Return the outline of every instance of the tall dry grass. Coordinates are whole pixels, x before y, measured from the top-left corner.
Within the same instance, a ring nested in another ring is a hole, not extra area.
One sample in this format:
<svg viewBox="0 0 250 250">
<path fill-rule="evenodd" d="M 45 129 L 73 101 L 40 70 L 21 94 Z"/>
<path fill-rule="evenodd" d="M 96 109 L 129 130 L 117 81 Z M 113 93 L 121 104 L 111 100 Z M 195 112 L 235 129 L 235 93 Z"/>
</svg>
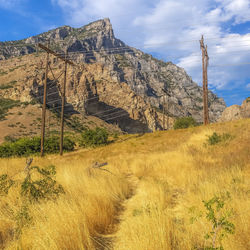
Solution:
<svg viewBox="0 0 250 250">
<path fill-rule="evenodd" d="M 141 136 L 137 135 L 130 135 L 122 138 L 115 144 L 91 150 L 84 150 L 68 154 L 61 158 L 57 156 L 48 156 L 44 159 L 34 158 L 34 164 L 41 166 L 53 164 L 58 168 L 57 181 L 64 187 L 66 194 L 61 196 L 56 202 L 47 202 L 31 205 L 30 215 L 33 219 L 32 223 L 24 229 L 20 237 L 16 239 L 13 233 L 15 222 L 7 212 L 6 206 L 17 212 L 21 202 L 17 200 L 18 190 L 14 188 L 7 197 L 1 197 L 0 212 L 0 243 L 7 249 L 128 249 L 142 250 L 147 249 L 202 249 L 207 243 L 204 236 L 211 226 L 203 216 L 194 223 L 190 223 L 190 208 L 204 213 L 205 209 L 202 201 L 227 192 L 231 193 L 231 200 L 227 202 L 228 208 L 233 208 L 235 212 L 230 220 L 236 225 L 235 234 L 230 236 L 223 241 L 224 249 L 250 249 L 249 239 L 250 231 L 250 196 L 250 120 L 246 119 L 229 123 L 215 124 L 205 127 L 200 127 L 183 130 L 164 132 L 158 132 Z M 25 159 L 0 160 L 0 173 L 8 173 L 12 175 L 22 169 L 25 164 Z M 211 135 L 215 131 L 219 133 L 230 133 L 233 137 L 230 141 L 211 146 L 204 145 L 207 135 Z M 92 169 L 91 175 L 87 170 L 94 161 L 109 162 L 107 169 L 113 173 Z M 22 175 L 18 175 L 14 178 L 21 179 Z"/>
</svg>

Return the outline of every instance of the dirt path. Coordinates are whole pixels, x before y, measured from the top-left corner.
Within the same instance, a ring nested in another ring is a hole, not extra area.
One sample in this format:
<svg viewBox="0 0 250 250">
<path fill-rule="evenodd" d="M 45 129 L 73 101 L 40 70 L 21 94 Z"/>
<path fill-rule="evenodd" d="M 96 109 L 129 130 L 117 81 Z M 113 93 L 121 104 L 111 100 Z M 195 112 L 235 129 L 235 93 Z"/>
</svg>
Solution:
<svg viewBox="0 0 250 250">
<path fill-rule="evenodd" d="M 132 197 L 136 194 L 137 187 L 139 181 L 131 172 L 124 177 L 128 180 L 130 189 L 129 194 L 127 198 L 117 205 L 117 212 L 116 212 L 114 221 L 109 227 L 108 234 L 102 235 L 93 239 L 95 241 L 97 250 L 109 250 L 113 249 L 114 242 L 116 233 L 119 229 L 120 224 L 121 220 L 121 217 L 126 210 L 127 204 Z"/>
</svg>

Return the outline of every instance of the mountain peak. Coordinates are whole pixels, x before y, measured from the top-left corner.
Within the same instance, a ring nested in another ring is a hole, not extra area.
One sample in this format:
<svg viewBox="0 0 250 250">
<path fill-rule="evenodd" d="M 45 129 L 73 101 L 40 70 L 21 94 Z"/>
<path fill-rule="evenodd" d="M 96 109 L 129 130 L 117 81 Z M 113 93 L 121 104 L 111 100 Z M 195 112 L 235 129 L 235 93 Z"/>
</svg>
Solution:
<svg viewBox="0 0 250 250">
<path fill-rule="evenodd" d="M 105 19 L 100 19 L 96 21 L 90 23 L 82 27 L 87 27 L 92 26 L 90 27 L 104 28 L 108 28 L 106 27 L 110 28 L 111 27 L 112 29 L 112 25 L 109 18 L 103 18 Z"/>
<path fill-rule="evenodd" d="M 78 30 L 78 32 L 88 32 L 97 33 L 101 32 L 105 34 L 109 34 L 110 37 L 114 37 L 114 35 L 112 25 L 109 18 L 105 18 L 93 22 L 83 26 L 75 30 Z"/>
</svg>

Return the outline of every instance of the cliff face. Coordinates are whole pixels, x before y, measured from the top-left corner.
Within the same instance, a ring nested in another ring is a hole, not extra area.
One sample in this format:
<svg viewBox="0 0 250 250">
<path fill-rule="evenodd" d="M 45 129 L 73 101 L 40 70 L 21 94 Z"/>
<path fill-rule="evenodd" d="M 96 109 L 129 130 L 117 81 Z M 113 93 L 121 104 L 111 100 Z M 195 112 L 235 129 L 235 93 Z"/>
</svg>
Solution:
<svg viewBox="0 0 250 250">
<path fill-rule="evenodd" d="M 94 114 L 99 113 L 107 115 L 101 118 L 113 123 L 109 118 L 114 117 L 115 114 L 108 116 L 111 111 L 107 111 L 111 109 L 117 112 L 117 116 L 127 113 L 128 117 L 125 116 L 115 120 L 121 127 L 130 131 L 137 131 L 139 127 L 143 130 L 146 129 L 152 130 L 159 129 L 163 126 L 162 121 L 163 117 L 160 113 L 163 107 L 163 89 L 168 93 L 169 97 L 165 97 L 165 103 L 168 103 L 167 112 L 171 117 L 178 117 L 192 115 L 198 122 L 202 122 L 202 88 L 192 81 L 183 69 L 170 62 L 166 63 L 158 60 L 147 54 L 126 45 L 121 41 L 115 38 L 109 19 L 103 19 L 77 29 L 66 26 L 55 29 L 42 34 L 19 41 L 0 43 L 0 59 L 6 59 L 16 56 L 34 53 L 37 50 L 35 44 L 38 42 L 45 43 L 49 38 L 50 42 L 50 47 L 60 53 L 64 53 L 66 48 L 72 60 L 84 66 L 80 69 L 72 69 L 68 76 L 67 97 L 68 102 L 72 104 L 72 108 L 90 114 Z M 211 121 L 216 121 L 220 116 L 225 107 L 224 101 L 211 92 L 209 92 L 209 112 Z M 42 82 L 42 72 L 37 65 L 37 75 L 33 74 L 33 78 L 29 75 L 29 95 L 34 95 L 41 92 Z M 56 60 L 51 61 L 52 67 L 58 70 L 63 66 Z M 38 65 L 42 55 L 39 53 L 34 59 Z M 173 119 L 170 117 L 170 125 Z"/>
<path fill-rule="evenodd" d="M 242 105 L 233 105 L 229 107 L 228 107 L 224 110 L 220 119 L 219 120 L 219 121 L 224 122 L 241 119 L 244 118 L 250 118 L 250 97 L 247 98 L 247 99 L 243 101 Z"/>
</svg>

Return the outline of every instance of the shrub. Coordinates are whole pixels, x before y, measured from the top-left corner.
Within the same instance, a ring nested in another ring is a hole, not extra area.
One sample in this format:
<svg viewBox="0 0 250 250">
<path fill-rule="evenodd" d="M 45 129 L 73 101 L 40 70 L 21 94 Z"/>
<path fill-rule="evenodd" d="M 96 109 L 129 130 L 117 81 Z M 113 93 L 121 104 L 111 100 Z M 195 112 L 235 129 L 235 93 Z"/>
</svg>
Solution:
<svg viewBox="0 0 250 250">
<path fill-rule="evenodd" d="M 11 143 L 12 152 L 14 156 L 28 156 L 28 155 L 36 153 L 40 151 L 40 137 L 35 137 L 31 138 L 21 138 L 15 142 L 13 143 Z"/>
<path fill-rule="evenodd" d="M 64 193 L 64 191 L 61 185 L 58 185 L 54 179 L 56 172 L 55 166 L 51 165 L 50 166 L 43 168 L 41 168 L 37 166 L 30 167 L 27 175 L 21 185 L 21 195 L 29 200 L 29 202 L 33 202 L 35 201 L 37 202 L 44 199 L 48 200 L 51 199 L 56 199 L 60 193 Z M 31 175 L 37 175 L 38 173 L 40 177 L 38 180 L 37 178 L 33 180 Z"/>
<path fill-rule="evenodd" d="M 185 128 L 192 127 L 196 126 L 197 124 L 193 117 L 181 117 L 183 118 L 179 118 L 175 121 L 174 125 L 174 129 L 181 129 Z"/>
<path fill-rule="evenodd" d="M 231 135 L 227 133 L 222 133 L 224 134 L 220 135 L 215 132 L 210 136 L 209 135 L 207 141 L 208 145 L 214 145 L 220 142 L 229 140 L 233 137 Z"/>
<path fill-rule="evenodd" d="M 96 129 L 92 130 L 90 129 L 83 132 L 81 141 L 80 142 L 80 146 L 87 146 L 85 147 L 92 146 L 97 146 L 105 144 L 107 144 L 108 140 L 108 131 L 107 133 L 106 129 L 97 127 Z"/>
<path fill-rule="evenodd" d="M 64 151 L 69 152 L 74 150 L 76 144 L 75 143 L 72 139 L 68 137 L 64 137 L 63 146 Z"/>
<path fill-rule="evenodd" d="M 30 166 L 33 159 L 30 159 L 24 171 L 21 171 L 26 173 L 24 179 L 16 181 L 14 180 L 6 174 L 0 175 L 0 196 L 7 196 L 10 189 L 14 186 L 19 188 L 19 193 L 17 199 L 21 201 L 20 207 L 16 210 L 18 211 L 11 210 L 10 217 L 9 219 L 14 222 L 15 226 L 13 233 L 18 237 L 22 232 L 23 228 L 29 226 L 31 223 L 33 218 L 30 215 L 30 204 L 35 203 L 39 203 L 40 201 L 53 200 L 57 200 L 58 196 L 65 193 L 65 192 L 62 186 L 56 182 L 56 171 L 55 166 L 51 165 L 47 167 L 43 168 L 36 166 Z M 8 207 L 8 203 L 6 203 L 6 207 Z"/>
<path fill-rule="evenodd" d="M 56 136 L 52 136 L 48 138 L 45 141 L 44 145 L 44 149 L 46 153 L 55 153 L 59 152 L 60 146 L 60 137 Z M 63 147 L 64 151 L 69 152 L 69 151 L 73 151 L 75 146 L 75 142 L 68 137 L 64 137 L 63 143 Z"/>
<path fill-rule="evenodd" d="M 215 132 L 210 136 L 208 137 L 207 141 L 209 145 L 214 145 L 220 142 L 221 140 L 221 136 L 220 136 Z"/>
<path fill-rule="evenodd" d="M 41 141 L 40 137 L 34 137 L 32 138 L 21 138 L 15 141 L 11 142 L 6 142 L 1 145 L 0 146 L 0 156 L 1 158 L 5 158 L 13 156 L 27 156 L 33 154 L 39 153 L 41 149 Z M 55 153 L 59 152 L 59 146 L 60 140 L 58 136 L 52 136 L 50 137 L 45 139 L 44 146 L 44 152 L 47 153 Z M 75 146 L 75 142 L 69 138 L 65 136 L 63 146 L 64 151 L 68 152 L 69 151 L 73 151 Z"/>
<path fill-rule="evenodd" d="M 223 250 L 222 242 L 224 238 L 231 234 L 235 234 L 235 225 L 229 220 L 234 214 L 233 209 L 229 207 L 231 199 L 230 194 L 231 193 L 227 192 L 219 196 L 215 195 L 212 199 L 206 201 L 202 201 L 204 206 L 206 210 L 205 212 L 199 211 L 196 207 L 192 207 L 189 209 L 193 217 L 190 218 L 191 223 L 201 220 L 205 219 L 207 224 L 209 222 L 209 226 L 207 232 L 204 236 L 206 240 L 206 246 L 201 249 L 212 250 Z M 199 247 L 194 249 L 200 249 Z"/>
<path fill-rule="evenodd" d="M 59 151 L 60 145 L 59 140 L 60 140 L 58 136 L 52 136 L 48 138 L 47 138 L 44 143 L 44 151 L 50 153 L 55 153 Z"/>
<path fill-rule="evenodd" d="M 3 158 L 7 158 L 12 156 L 13 155 L 13 151 L 11 145 L 11 143 L 10 142 L 7 142 L 3 143 L 0 147 L 0 157 Z"/>
<path fill-rule="evenodd" d="M 235 230 L 235 225 L 227 219 L 229 219 L 232 215 L 234 210 L 225 208 L 225 203 L 226 199 L 230 198 L 230 196 L 228 192 L 228 197 L 221 197 L 215 196 L 211 199 L 207 201 L 203 201 L 203 203 L 207 211 L 206 212 L 206 217 L 207 221 L 211 223 L 212 231 L 211 228 L 205 236 L 205 239 L 210 241 L 210 245 L 209 245 L 205 248 L 213 250 L 219 249 L 223 250 L 222 241 L 228 234 L 234 234 Z"/>
</svg>

